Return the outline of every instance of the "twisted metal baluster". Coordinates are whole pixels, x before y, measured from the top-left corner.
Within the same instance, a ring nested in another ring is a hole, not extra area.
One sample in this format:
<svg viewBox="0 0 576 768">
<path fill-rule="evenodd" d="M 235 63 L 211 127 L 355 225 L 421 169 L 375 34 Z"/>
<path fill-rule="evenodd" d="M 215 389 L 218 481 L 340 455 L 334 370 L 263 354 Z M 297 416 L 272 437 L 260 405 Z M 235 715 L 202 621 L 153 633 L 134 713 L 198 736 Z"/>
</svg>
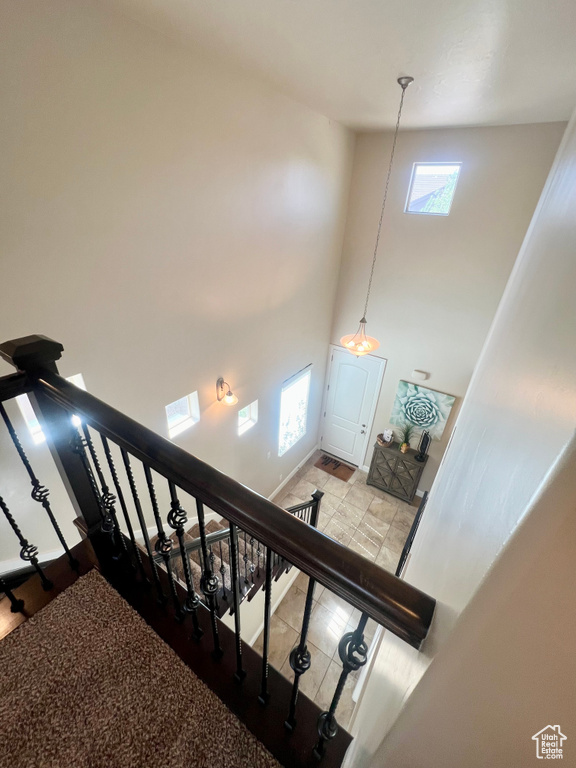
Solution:
<svg viewBox="0 0 576 768">
<path fill-rule="evenodd" d="M 104 435 L 101 435 L 102 442 L 108 465 L 114 484 L 122 511 L 131 542 L 133 553 L 135 557 L 137 565 L 145 582 L 148 581 L 144 568 L 139 548 L 136 542 L 132 524 L 130 518 L 122 489 L 107 439 Z"/>
<path fill-rule="evenodd" d="M 85 444 L 88 448 L 89 453 L 100 484 L 101 492 L 98 492 L 98 498 L 100 499 L 104 515 L 103 530 L 109 533 L 112 539 L 119 542 L 121 553 L 127 554 L 127 549 L 125 540 L 120 531 L 115 509 L 115 505 L 116 497 L 110 491 L 103 474 L 97 454 L 95 450 L 87 424 L 82 423 L 82 429 L 84 434 Z M 85 461 L 88 463 L 87 456 Z M 92 473 L 92 478 L 95 480 Z"/>
<path fill-rule="evenodd" d="M 338 731 L 338 725 L 334 716 L 347 679 L 350 673 L 359 669 L 366 664 L 368 648 L 363 635 L 368 618 L 367 614 L 363 613 L 361 617 L 358 626 L 354 632 L 346 633 L 339 642 L 338 651 L 343 667 L 329 710 L 322 713 L 319 718 L 318 723 L 319 739 L 313 750 L 314 757 L 320 760 L 324 754 L 326 743 L 335 737 Z"/>
<path fill-rule="evenodd" d="M 245 678 L 246 674 L 242 665 L 242 647 L 240 617 L 240 598 L 238 572 L 238 543 L 237 528 L 235 524 L 230 523 L 230 543 L 229 547 L 230 555 L 231 579 L 231 586 L 233 598 L 233 604 L 235 628 L 236 659 L 237 663 L 237 669 L 234 676 L 237 682 L 241 682 Z"/>
<path fill-rule="evenodd" d="M 291 651 L 289 659 L 291 668 L 294 672 L 294 678 L 289 713 L 284 725 L 291 733 L 296 726 L 295 714 L 299 691 L 299 683 L 301 675 L 305 673 L 311 666 L 311 656 L 306 644 L 310 618 L 313 606 L 313 596 L 316 581 L 311 577 L 309 581 L 299 644 Z"/>
<path fill-rule="evenodd" d="M 249 584 L 248 575 L 248 551 L 247 538 L 247 534 L 248 533 L 244 532 L 244 553 L 243 557 L 244 567 L 244 580 L 245 584 Z"/>
<path fill-rule="evenodd" d="M 206 540 L 204 508 L 202 502 L 198 499 L 196 499 L 198 521 L 201 543 L 201 548 L 203 564 L 203 573 L 201 579 L 201 587 L 206 599 L 207 604 L 210 611 L 212 629 L 214 645 L 213 657 L 217 659 L 221 658 L 223 654 L 220 643 L 216 613 L 216 597 L 218 590 L 218 580 L 213 571 Z"/>
<path fill-rule="evenodd" d="M 257 541 L 257 575 L 259 578 L 260 574 L 260 562 L 262 554 L 261 545 L 260 541 Z"/>
<path fill-rule="evenodd" d="M 0 507 L 18 539 L 21 547 L 19 555 L 24 562 L 31 563 L 41 579 L 43 590 L 48 591 L 53 588 L 53 583 L 47 578 L 42 569 L 37 558 L 38 551 L 37 547 L 29 543 L 22 533 L 11 513 L 3 498 L 0 495 Z"/>
<path fill-rule="evenodd" d="M 23 612 L 24 606 L 24 601 L 16 598 L 14 594 L 5 581 L 0 576 L 0 592 L 4 593 L 8 598 L 11 604 L 11 612 L 14 613 Z"/>
<path fill-rule="evenodd" d="M 272 563 L 274 554 L 268 546 L 266 552 L 265 592 L 264 621 L 263 655 L 262 660 L 262 670 L 261 691 L 258 700 L 262 705 L 268 704 L 269 696 L 268 686 L 269 664 L 268 658 L 269 654 L 270 624 L 271 614 Z"/>
<path fill-rule="evenodd" d="M 121 453 L 132 495 L 134 503 L 141 529 L 152 572 L 153 579 L 160 603 L 164 604 L 166 600 L 160 581 L 156 563 L 153 556 L 146 525 L 131 466 L 128 454 L 123 447 Z"/>
<path fill-rule="evenodd" d="M 221 575 L 222 583 L 222 600 L 227 602 L 228 598 L 226 592 L 225 578 L 226 568 L 223 556 L 222 541 L 219 541 L 219 553 L 221 564 L 219 570 Z"/>
<path fill-rule="evenodd" d="M 0 402 L 0 413 L 4 421 L 14 445 L 29 475 L 32 486 L 31 496 L 33 500 L 41 504 L 46 512 L 70 562 L 71 567 L 77 571 L 79 563 L 73 556 L 62 533 L 58 523 L 53 513 L 48 497 L 50 492 L 48 488 L 42 485 L 36 476 L 14 428 L 2 404 Z"/>
<path fill-rule="evenodd" d="M 169 526 L 176 531 L 187 589 L 187 597 L 184 604 L 184 611 L 192 614 L 193 630 L 193 638 L 198 641 L 203 636 L 203 631 L 199 625 L 197 612 L 200 602 L 198 595 L 195 591 L 190 568 L 189 557 L 185 547 L 184 537 L 185 531 L 184 526 L 187 521 L 187 515 L 181 505 L 176 492 L 176 488 L 173 483 L 169 481 L 169 485 L 171 500 L 171 509 L 167 518 Z"/>
<path fill-rule="evenodd" d="M 250 539 L 251 552 L 250 557 L 250 564 L 249 569 L 251 576 L 251 580 L 253 586 L 254 584 L 254 573 L 255 569 L 254 560 L 254 544 L 255 540 L 252 536 Z"/>
<path fill-rule="evenodd" d="M 183 620 L 184 616 L 178 597 L 175 585 L 173 572 L 170 560 L 170 554 L 174 545 L 173 541 L 166 535 L 160 514 L 154 485 L 151 471 L 148 465 L 144 464 L 144 471 L 158 534 L 155 546 L 156 553 L 162 556 L 168 576 L 170 590 L 176 618 L 179 622 Z"/>
</svg>

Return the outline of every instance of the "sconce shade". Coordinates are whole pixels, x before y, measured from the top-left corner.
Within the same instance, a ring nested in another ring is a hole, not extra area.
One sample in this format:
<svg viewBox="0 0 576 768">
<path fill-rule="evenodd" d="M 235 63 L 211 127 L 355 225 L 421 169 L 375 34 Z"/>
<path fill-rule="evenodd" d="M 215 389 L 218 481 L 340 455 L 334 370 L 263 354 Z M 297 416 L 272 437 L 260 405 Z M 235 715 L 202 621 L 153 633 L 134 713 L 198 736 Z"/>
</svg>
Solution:
<svg viewBox="0 0 576 768">
<path fill-rule="evenodd" d="M 217 391 L 217 398 L 218 402 L 222 402 L 227 405 L 230 406 L 237 404 L 238 400 L 237 396 L 233 394 L 228 383 L 224 381 L 224 380 L 221 376 L 217 381 L 216 387 Z"/>
<path fill-rule="evenodd" d="M 341 338 L 340 342 L 346 350 L 358 357 L 372 352 L 377 349 L 380 345 L 377 339 L 366 335 L 365 331 L 366 319 L 361 318 L 358 329 L 355 334 L 346 335 Z"/>
</svg>

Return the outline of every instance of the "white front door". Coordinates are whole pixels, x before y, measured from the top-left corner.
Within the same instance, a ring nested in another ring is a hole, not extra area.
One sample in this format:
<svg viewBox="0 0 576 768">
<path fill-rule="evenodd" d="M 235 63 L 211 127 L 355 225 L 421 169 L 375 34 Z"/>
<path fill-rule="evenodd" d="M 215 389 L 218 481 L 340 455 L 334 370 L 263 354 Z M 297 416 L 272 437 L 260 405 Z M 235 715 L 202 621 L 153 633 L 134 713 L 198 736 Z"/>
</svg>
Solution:
<svg viewBox="0 0 576 768">
<path fill-rule="evenodd" d="M 350 463 L 359 466 L 364 458 L 386 363 L 384 359 L 368 355 L 356 358 L 340 347 L 333 347 L 331 354 L 321 442 L 321 448 L 327 452 Z"/>
</svg>

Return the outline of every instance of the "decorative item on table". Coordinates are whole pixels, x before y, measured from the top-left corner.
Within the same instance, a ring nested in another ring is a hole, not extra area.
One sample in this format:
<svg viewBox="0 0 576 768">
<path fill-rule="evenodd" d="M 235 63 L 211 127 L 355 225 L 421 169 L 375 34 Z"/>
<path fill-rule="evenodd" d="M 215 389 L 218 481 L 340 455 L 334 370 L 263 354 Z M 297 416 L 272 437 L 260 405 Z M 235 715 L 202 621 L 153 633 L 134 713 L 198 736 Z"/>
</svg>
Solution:
<svg viewBox="0 0 576 768">
<path fill-rule="evenodd" d="M 394 437 L 393 431 L 390 429 L 386 429 L 381 433 L 377 435 L 377 442 L 380 446 L 384 447 L 388 447 L 392 444 Z"/>
<path fill-rule="evenodd" d="M 402 453 L 406 453 L 410 447 L 410 441 L 414 435 L 415 429 L 414 425 L 408 422 L 406 422 L 400 426 L 398 442 L 401 444 L 399 449 Z"/>
<path fill-rule="evenodd" d="M 430 433 L 426 430 L 424 430 L 421 435 L 417 455 L 414 457 L 416 461 L 423 462 L 426 460 L 427 453 L 431 442 Z"/>
<path fill-rule="evenodd" d="M 431 440 L 440 440 L 455 400 L 454 396 L 442 393 L 404 381 L 400 381 L 398 387 L 389 423 L 402 427 L 406 423 L 412 424 L 416 430 L 428 430 Z"/>
</svg>

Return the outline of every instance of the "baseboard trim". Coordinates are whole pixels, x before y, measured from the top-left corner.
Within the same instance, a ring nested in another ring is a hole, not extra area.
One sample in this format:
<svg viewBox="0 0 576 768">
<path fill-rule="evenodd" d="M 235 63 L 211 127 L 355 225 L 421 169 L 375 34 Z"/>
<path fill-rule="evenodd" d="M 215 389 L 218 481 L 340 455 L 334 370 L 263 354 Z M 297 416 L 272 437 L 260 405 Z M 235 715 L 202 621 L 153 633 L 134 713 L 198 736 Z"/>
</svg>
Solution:
<svg viewBox="0 0 576 768">
<path fill-rule="evenodd" d="M 319 448 L 318 442 L 300 463 L 296 466 L 280 484 L 268 497 L 269 500 L 273 499 L 292 478 L 297 472 L 313 455 Z"/>
</svg>

